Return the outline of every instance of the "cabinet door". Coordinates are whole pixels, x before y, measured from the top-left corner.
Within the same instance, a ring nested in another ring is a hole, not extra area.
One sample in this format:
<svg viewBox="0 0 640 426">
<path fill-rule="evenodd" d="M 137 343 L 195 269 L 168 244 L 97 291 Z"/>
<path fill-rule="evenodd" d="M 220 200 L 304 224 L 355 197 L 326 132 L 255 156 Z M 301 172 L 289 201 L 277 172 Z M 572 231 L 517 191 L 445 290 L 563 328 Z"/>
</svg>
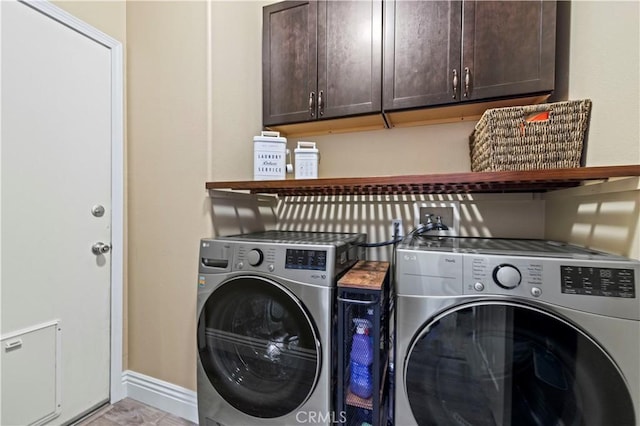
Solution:
<svg viewBox="0 0 640 426">
<path fill-rule="evenodd" d="M 462 5 L 460 1 L 391 1 L 385 1 L 384 17 L 385 29 L 383 105 L 385 110 L 391 110 L 451 103 L 459 101 L 460 92 L 454 89 L 454 73 L 457 74 L 458 88 L 460 84 L 460 73 L 462 13 Z"/>
<path fill-rule="evenodd" d="M 382 0 L 368 0 L 366 1 L 328 1 L 318 2 L 318 118 L 332 118 L 381 111 L 382 45 Z"/>
<path fill-rule="evenodd" d="M 533 1 L 464 1 L 464 38 L 462 67 L 464 72 L 469 69 L 469 88 L 465 98 L 463 86 L 463 99 L 481 99 L 553 91 L 555 78 L 555 62 L 556 2 L 544 0 Z"/>
<path fill-rule="evenodd" d="M 263 7 L 263 122 L 265 126 L 271 125 L 315 120 L 315 109 L 310 110 L 310 96 L 315 97 L 317 81 L 317 31 L 317 3 L 313 1 L 289 1 Z"/>
</svg>

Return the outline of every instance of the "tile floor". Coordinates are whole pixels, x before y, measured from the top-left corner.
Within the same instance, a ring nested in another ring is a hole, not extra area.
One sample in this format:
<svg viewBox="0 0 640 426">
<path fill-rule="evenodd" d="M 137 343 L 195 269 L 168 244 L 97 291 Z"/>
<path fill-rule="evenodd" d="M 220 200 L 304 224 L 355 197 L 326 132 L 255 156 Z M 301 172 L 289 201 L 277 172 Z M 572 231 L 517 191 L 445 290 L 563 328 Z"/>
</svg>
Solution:
<svg viewBox="0 0 640 426">
<path fill-rule="evenodd" d="M 126 398 L 112 405 L 105 406 L 73 426 L 124 426 L 129 425 L 152 426 L 196 426 L 192 422 L 157 409 L 132 399 Z"/>
</svg>

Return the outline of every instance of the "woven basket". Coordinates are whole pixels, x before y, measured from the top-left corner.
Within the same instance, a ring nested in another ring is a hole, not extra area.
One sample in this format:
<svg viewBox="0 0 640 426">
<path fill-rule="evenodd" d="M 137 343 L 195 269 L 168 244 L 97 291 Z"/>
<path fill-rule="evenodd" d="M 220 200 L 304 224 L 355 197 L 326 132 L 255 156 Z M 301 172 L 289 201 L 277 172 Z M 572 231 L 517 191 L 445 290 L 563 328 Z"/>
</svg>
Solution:
<svg viewBox="0 0 640 426">
<path fill-rule="evenodd" d="M 482 116 L 470 137 L 471 170 L 475 172 L 486 171 L 499 171 L 530 170 L 580 167 L 583 154 L 583 142 L 587 134 L 591 107 L 591 100 L 582 100 L 523 106 L 489 109 Z M 548 111 L 548 118 L 536 121 L 539 117 Z"/>
</svg>

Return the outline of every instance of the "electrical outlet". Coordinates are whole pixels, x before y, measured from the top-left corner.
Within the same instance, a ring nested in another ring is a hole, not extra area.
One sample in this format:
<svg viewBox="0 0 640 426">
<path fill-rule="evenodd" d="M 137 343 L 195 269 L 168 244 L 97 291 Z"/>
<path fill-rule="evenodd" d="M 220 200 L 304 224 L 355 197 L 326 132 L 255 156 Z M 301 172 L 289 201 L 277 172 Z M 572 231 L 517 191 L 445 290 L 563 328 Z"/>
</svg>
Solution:
<svg viewBox="0 0 640 426">
<path fill-rule="evenodd" d="M 440 216 L 441 223 L 446 226 L 447 230 L 438 230 L 428 231 L 430 235 L 451 236 L 459 236 L 460 209 L 458 202 L 453 201 L 451 202 L 423 202 L 414 204 L 414 218 L 416 227 L 427 224 L 429 215 L 431 217 L 431 221 L 435 223 Z"/>
<path fill-rule="evenodd" d="M 402 219 L 392 219 L 391 224 L 391 232 L 392 238 L 396 238 L 405 236 L 404 235 L 404 233 Z"/>
</svg>

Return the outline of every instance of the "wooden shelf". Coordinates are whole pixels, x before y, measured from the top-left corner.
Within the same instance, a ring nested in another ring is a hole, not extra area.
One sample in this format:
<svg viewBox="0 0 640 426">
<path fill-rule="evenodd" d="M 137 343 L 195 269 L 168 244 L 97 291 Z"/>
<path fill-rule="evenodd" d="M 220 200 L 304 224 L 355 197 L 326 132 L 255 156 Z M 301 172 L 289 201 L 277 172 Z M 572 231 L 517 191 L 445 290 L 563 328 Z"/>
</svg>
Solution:
<svg viewBox="0 0 640 426">
<path fill-rule="evenodd" d="M 207 190 L 222 189 L 241 191 L 247 191 L 254 194 L 277 194 L 283 196 L 359 195 L 435 194 L 489 193 L 542 192 L 578 186 L 588 181 L 606 180 L 610 178 L 640 176 L 640 165 L 589 167 L 562 169 L 555 169 L 524 171 L 479 172 L 418 175 L 342 178 L 305 179 L 293 180 L 207 182 L 205 186 Z"/>
</svg>

